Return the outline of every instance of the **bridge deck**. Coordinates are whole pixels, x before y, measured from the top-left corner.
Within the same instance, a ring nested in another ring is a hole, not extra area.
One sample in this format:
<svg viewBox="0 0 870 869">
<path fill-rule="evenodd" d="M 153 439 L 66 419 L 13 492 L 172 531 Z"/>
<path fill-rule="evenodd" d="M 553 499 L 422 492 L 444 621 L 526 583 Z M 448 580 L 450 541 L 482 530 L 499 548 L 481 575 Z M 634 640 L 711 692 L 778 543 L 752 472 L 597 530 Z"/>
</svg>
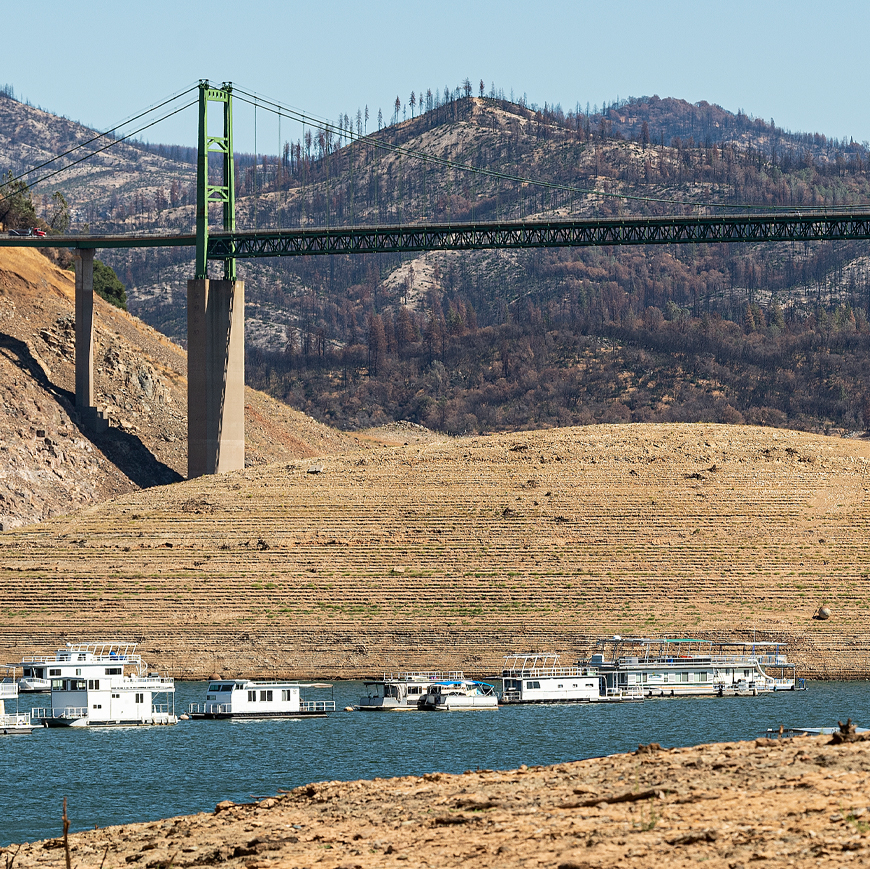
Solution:
<svg viewBox="0 0 870 869">
<path fill-rule="evenodd" d="M 505 249 L 696 243 L 767 242 L 870 239 L 870 210 L 863 212 L 835 212 L 765 213 L 705 217 L 687 216 L 601 218 L 596 219 L 327 227 L 209 233 L 207 254 L 209 259 L 245 259 L 283 256 L 330 255 L 383 252 L 412 252 L 435 250 Z M 0 246 L 94 248 L 195 247 L 195 234 L 161 235 L 14 237 L 0 237 Z"/>
</svg>

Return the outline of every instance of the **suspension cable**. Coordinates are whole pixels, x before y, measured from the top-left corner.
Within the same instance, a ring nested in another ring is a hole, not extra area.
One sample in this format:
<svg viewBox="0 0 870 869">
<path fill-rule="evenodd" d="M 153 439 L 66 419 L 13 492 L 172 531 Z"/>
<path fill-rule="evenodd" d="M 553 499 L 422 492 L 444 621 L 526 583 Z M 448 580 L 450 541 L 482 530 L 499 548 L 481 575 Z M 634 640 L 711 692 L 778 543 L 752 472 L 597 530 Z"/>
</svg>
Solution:
<svg viewBox="0 0 870 869">
<path fill-rule="evenodd" d="M 827 207 L 777 206 L 717 202 L 713 201 L 690 201 L 666 197 L 656 197 L 599 190 L 555 183 L 474 166 L 390 143 L 371 134 L 361 136 L 355 133 L 352 128 L 346 130 L 329 121 L 234 86 L 234 95 L 243 102 L 253 105 L 252 99 L 262 108 L 273 113 L 332 132 L 356 142 L 363 142 L 379 149 L 450 169 L 468 172 L 500 180 L 529 185 L 549 190 L 557 190 L 620 200 L 681 206 L 750 210 L 798 212 L 804 210 L 820 211 L 831 210 Z M 868 207 L 859 205 L 837 207 L 839 210 Z"/>
<path fill-rule="evenodd" d="M 116 132 L 119 127 L 123 127 L 182 97 L 196 89 L 192 86 L 168 98 L 125 120 L 106 131 L 87 140 L 3 182 L 8 183 L 20 180 L 28 175 L 33 173 L 70 154 Z M 123 141 L 123 139 L 116 140 Z"/>
<path fill-rule="evenodd" d="M 33 181 L 28 187 L 31 188 L 65 171 L 106 150 L 131 138 L 165 120 L 197 104 L 199 100 L 194 100 L 176 109 L 124 136 L 113 140 L 101 148 L 95 150 L 80 158 Z"/>
</svg>

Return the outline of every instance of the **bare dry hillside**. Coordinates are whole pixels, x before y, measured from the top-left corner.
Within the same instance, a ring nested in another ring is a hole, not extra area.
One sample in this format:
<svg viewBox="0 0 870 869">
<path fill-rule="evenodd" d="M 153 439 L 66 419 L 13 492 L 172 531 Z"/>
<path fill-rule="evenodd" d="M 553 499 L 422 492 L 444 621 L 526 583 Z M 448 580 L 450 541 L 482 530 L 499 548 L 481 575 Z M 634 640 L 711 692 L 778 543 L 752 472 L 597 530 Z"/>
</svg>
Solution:
<svg viewBox="0 0 870 869">
<path fill-rule="evenodd" d="M 134 317 L 96 298 L 96 341 L 95 358 L 97 403 L 110 416 L 110 431 L 93 442 L 74 422 L 74 274 L 59 269 L 33 249 L 0 249 L 0 531 L 87 506 L 139 488 L 179 481 L 186 473 L 186 354 L 181 348 Z M 246 422 L 248 434 L 247 462 L 253 464 L 331 452 L 354 441 L 253 390 L 247 390 Z"/>
<path fill-rule="evenodd" d="M 25 652 L 48 651 L 62 641 L 110 635 L 141 638 L 147 658 L 183 678 L 225 674 L 317 674 L 348 677 L 385 669 L 441 666 L 492 674 L 505 653 L 533 648 L 561 651 L 568 662 L 597 635 L 678 634 L 788 640 L 805 673 L 843 677 L 870 673 L 868 520 L 868 442 L 749 427 L 675 424 L 600 426 L 479 437 L 440 443 L 369 444 L 352 454 L 288 461 L 130 494 L 84 511 L 0 536 L 0 572 L 4 613 L 0 649 L 9 661 Z M 811 618 L 823 602 L 833 613 L 827 622 Z"/>
</svg>

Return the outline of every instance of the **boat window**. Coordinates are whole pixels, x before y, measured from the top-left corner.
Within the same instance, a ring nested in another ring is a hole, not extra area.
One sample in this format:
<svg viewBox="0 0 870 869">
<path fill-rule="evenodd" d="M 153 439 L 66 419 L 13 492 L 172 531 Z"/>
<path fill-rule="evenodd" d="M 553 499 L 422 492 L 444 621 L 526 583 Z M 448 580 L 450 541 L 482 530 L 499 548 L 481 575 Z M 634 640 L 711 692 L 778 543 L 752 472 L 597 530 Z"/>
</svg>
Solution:
<svg viewBox="0 0 870 869">
<path fill-rule="evenodd" d="M 526 689 L 540 689 L 540 681 L 526 681 Z"/>
<path fill-rule="evenodd" d="M 688 682 L 689 680 L 689 673 L 687 672 L 684 672 L 680 673 L 680 681 L 683 682 Z"/>
<path fill-rule="evenodd" d="M 384 696 L 398 699 L 399 695 L 398 686 L 394 685 L 384 685 Z"/>
<path fill-rule="evenodd" d="M 260 700 L 265 702 L 272 701 L 273 697 L 273 692 L 270 690 L 260 690 Z"/>
<path fill-rule="evenodd" d="M 57 669 L 50 669 L 49 671 L 49 675 L 52 676 L 59 676 L 61 675 L 61 671 L 58 667 Z"/>
<path fill-rule="evenodd" d="M 121 667 L 109 667 L 105 669 L 105 675 L 122 675 L 123 671 Z"/>
<path fill-rule="evenodd" d="M 217 692 L 221 690 L 221 686 L 218 684 L 210 684 L 208 690 L 210 692 Z M 108 669 L 107 672 L 108 674 Z"/>
<path fill-rule="evenodd" d="M 248 693 L 248 701 L 251 702 L 256 702 L 257 698 L 257 694 L 256 690 L 249 690 Z"/>
<path fill-rule="evenodd" d="M 33 675 L 31 668 L 23 668 L 23 677 L 28 678 L 32 677 Z"/>
<path fill-rule="evenodd" d="M 64 680 L 60 679 L 53 679 L 51 683 L 51 687 L 53 691 L 60 691 L 65 690 L 64 685 Z"/>
<path fill-rule="evenodd" d="M 144 702 L 144 694 L 142 693 L 136 693 L 135 698 L 135 703 L 140 704 Z"/>
<path fill-rule="evenodd" d="M 413 694 L 416 695 L 422 693 L 422 687 L 418 686 L 409 686 L 408 691 L 409 696 Z"/>
<path fill-rule="evenodd" d="M 70 681 L 70 690 L 87 690 L 87 681 L 83 679 L 75 679 Z"/>
<path fill-rule="evenodd" d="M 95 709 L 100 709 L 102 708 L 102 704 L 93 704 L 92 708 Z"/>
<path fill-rule="evenodd" d="M 220 686 L 220 690 L 224 692 L 231 692 L 234 688 L 233 684 L 224 684 Z"/>
<path fill-rule="evenodd" d="M 88 680 L 88 690 L 99 690 L 100 687 L 100 683 L 98 679 L 96 680 L 90 679 L 92 680 Z"/>
<path fill-rule="evenodd" d="M 293 697 L 294 693 L 293 689 L 282 690 L 282 701 L 290 701 Z"/>
</svg>

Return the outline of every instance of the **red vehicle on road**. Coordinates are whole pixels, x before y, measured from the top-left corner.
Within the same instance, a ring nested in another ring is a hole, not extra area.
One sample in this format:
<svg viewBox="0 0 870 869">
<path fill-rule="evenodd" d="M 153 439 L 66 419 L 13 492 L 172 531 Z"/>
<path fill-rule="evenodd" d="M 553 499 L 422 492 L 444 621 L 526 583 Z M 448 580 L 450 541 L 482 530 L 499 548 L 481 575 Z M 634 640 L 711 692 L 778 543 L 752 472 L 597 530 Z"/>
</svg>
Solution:
<svg viewBox="0 0 870 869">
<path fill-rule="evenodd" d="M 46 231 L 36 227 L 33 227 L 29 229 L 11 229 L 7 232 L 9 236 L 42 237 L 46 236 Z"/>
</svg>

